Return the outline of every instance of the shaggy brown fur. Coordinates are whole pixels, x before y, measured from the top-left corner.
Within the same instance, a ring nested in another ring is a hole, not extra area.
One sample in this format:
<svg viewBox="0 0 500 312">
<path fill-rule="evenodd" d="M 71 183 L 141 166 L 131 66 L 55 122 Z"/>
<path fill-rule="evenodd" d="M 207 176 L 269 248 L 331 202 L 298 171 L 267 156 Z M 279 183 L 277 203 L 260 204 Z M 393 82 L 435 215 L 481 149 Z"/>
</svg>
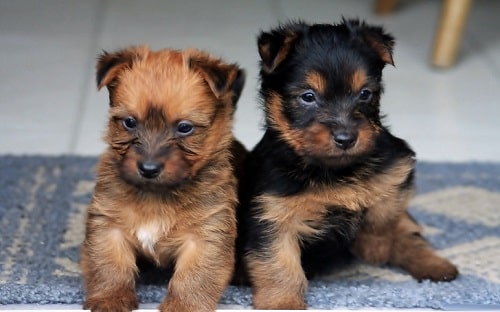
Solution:
<svg viewBox="0 0 500 312">
<path fill-rule="evenodd" d="M 237 203 L 236 181 L 231 162 L 231 150 L 238 146 L 232 135 L 232 122 L 235 105 L 244 84 L 244 73 L 234 64 L 227 64 L 198 50 L 163 50 L 154 52 L 145 47 L 133 47 L 113 53 L 102 53 L 97 64 L 97 88 L 108 87 L 110 99 L 109 121 L 105 141 L 109 146 L 101 158 L 97 168 L 97 182 L 86 220 L 86 236 L 81 251 L 81 261 L 86 297 L 84 308 L 96 311 L 122 311 L 135 309 L 139 306 L 135 293 L 135 280 L 138 273 L 137 257 L 147 257 L 159 266 L 173 266 L 173 274 L 168 284 L 168 294 L 158 309 L 162 311 L 214 311 L 230 279 L 234 262 L 234 243 L 236 235 L 235 207 Z"/>
<path fill-rule="evenodd" d="M 379 28 L 352 19 L 336 25 L 324 24 L 310 25 L 302 22 L 290 23 L 260 34 L 258 43 L 261 60 L 261 94 L 266 117 L 266 133 L 245 161 L 245 177 L 240 189 L 239 226 L 238 249 L 253 289 L 253 302 L 256 309 L 305 309 L 304 297 L 308 278 L 327 272 L 346 251 L 372 264 L 389 264 L 403 268 L 418 280 L 451 281 L 459 274 L 456 267 L 448 261 L 438 256 L 421 236 L 421 229 L 406 211 L 414 189 L 414 153 L 406 142 L 392 135 L 382 122 L 379 109 L 379 102 L 382 91 L 382 69 L 387 64 L 393 64 L 392 56 L 393 38 Z"/>
</svg>

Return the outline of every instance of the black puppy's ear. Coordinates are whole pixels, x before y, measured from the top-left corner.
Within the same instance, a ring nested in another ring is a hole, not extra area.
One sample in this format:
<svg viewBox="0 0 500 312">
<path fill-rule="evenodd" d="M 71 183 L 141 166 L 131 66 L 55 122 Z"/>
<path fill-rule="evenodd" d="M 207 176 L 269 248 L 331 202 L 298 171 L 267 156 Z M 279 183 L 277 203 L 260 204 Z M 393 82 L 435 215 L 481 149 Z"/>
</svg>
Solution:
<svg viewBox="0 0 500 312">
<path fill-rule="evenodd" d="M 382 28 L 378 27 L 369 27 L 365 33 L 365 38 L 370 44 L 380 57 L 383 62 L 394 66 L 393 56 L 393 49 L 395 42 L 393 36 L 389 34 L 384 32 Z"/>
<path fill-rule="evenodd" d="M 257 41 L 259 54 L 261 58 L 261 65 L 263 70 L 269 73 L 274 71 L 287 57 L 296 41 L 307 26 L 304 22 L 299 21 L 280 26 L 279 27 L 268 32 L 261 32 Z"/>
<path fill-rule="evenodd" d="M 393 50 L 395 42 L 394 37 L 390 34 L 385 32 L 382 27 L 369 25 L 365 23 L 358 20 L 344 20 L 343 21 L 346 26 L 353 32 L 357 35 L 361 35 L 364 40 L 371 46 L 385 64 L 389 64 L 394 66 L 393 56 Z"/>
<path fill-rule="evenodd" d="M 188 52 L 189 54 L 189 67 L 194 70 L 199 72 L 207 83 L 214 94 L 218 99 L 230 93 L 233 106 L 235 106 L 240 96 L 244 86 L 246 76 L 244 71 L 236 64 L 228 64 L 219 59 L 214 58 L 203 52 L 195 50 L 192 50 Z"/>
<path fill-rule="evenodd" d="M 112 88 L 119 73 L 126 68 L 131 67 L 134 60 L 140 59 L 148 53 L 149 48 L 145 46 L 140 47 L 131 47 L 111 53 L 104 51 L 98 58 L 96 68 L 96 81 L 98 90 L 105 86 Z"/>
</svg>

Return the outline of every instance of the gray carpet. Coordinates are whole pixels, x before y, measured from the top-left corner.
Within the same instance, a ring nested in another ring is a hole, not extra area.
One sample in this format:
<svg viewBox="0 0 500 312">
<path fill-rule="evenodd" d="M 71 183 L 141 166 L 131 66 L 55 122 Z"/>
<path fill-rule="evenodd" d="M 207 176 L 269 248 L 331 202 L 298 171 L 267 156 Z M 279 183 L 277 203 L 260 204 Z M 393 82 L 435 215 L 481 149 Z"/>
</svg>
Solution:
<svg viewBox="0 0 500 312">
<path fill-rule="evenodd" d="M 442 255 L 446 256 L 459 266 L 462 275 L 455 281 L 450 283 L 417 282 L 401 271 L 385 267 L 374 267 L 359 263 L 343 267 L 324 280 L 311 282 L 307 296 L 308 305 L 312 308 L 320 309 L 341 307 L 354 308 L 366 307 L 451 309 L 465 307 L 500 308 L 500 164 L 487 164 L 469 163 L 465 164 L 419 163 L 417 169 L 418 195 L 412 202 L 411 213 L 425 228 L 426 236 Z M 79 246 L 83 238 L 84 213 L 93 189 L 93 168 L 97 158 L 85 157 L 22 157 L 0 156 L 0 304 L 52 304 L 56 303 L 80 304 L 83 297 L 78 267 Z M 149 277 L 143 276 L 138 286 L 138 292 L 141 303 L 158 302 L 165 296 L 165 284 L 157 281 L 148 281 Z M 229 287 L 222 300 L 221 304 L 238 304 L 249 306 L 251 301 L 249 288 Z"/>
</svg>

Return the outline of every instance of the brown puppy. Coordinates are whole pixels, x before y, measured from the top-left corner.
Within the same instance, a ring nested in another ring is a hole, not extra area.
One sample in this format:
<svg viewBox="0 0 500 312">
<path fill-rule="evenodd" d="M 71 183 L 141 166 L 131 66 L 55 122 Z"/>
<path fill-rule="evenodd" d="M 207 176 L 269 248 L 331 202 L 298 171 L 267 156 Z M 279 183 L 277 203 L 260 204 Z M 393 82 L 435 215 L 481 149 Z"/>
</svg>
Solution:
<svg viewBox="0 0 500 312">
<path fill-rule="evenodd" d="M 240 194 L 238 249 L 247 270 L 253 289 L 255 309 L 305 309 L 304 295 L 307 288 L 307 279 L 328 271 L 340 256 L 348 252 L 372 264 L 391 264 L 407 271 L 418 280 L 451 281 L 458 275 L 457 267 L 436 254 L 421 235 L 421 229 L 406 211 L 414 188 L 414 153 L 405 141 L 392 135 L 384 125 L 379 111 L 382 88 L 382 70 L 386 64 L 392 64 L 393 38 L 379 27 L 371 26 L 356 20 L 343 21 L 339 24 L 319 24 L 311 25 L 301 22 L 292 22 L 259 34 L 258 45 L 261 62 L 261 95 L 266 117 L 266 133 L 247 158 L 245 165 L 245 175 Z"/>
<path fill-rule="evenodd" d="M 95 311 L 120 311 L 136 309 L 139 305 L 135 293 L 135 279 L 138 272 L 136 261 L 137 256 L 150 258 L 159 266 L 173 265 L 173 274 L 168 285 L 168 294 L 159 307 L 160 311 L 213 311 L 230 279 L 234 262 L 234 242 L 236 234 L 235 206 L 237 202 L 236 181 L 231 163 L 231 148 L 236 145 L 232 135 L 232 121 L 236 102 L 244 85 L 244 72 L 234 64 L 227 64 L 198 50 L 163 50 L 154 52 L 145 47 L 133 47 L 113 53 L 102 53 L 97 64 L 97 88 L 108 87 L 110 100 L 109 122 L 105 140 L 109 146 L 101 158 L 97 168 L 97 181 L 94 194 L 88 210 L 85 239 L 81 251 L 81 260 L 86 296 L 84 307 Z"/>
</svg>

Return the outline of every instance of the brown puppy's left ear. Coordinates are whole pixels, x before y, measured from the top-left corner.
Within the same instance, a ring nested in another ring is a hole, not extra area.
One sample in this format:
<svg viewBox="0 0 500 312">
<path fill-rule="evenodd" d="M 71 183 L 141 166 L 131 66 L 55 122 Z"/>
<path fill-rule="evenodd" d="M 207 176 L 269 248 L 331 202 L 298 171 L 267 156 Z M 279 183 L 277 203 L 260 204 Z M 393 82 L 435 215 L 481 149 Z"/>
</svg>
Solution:
<svg viewBox="0 0 500 312">
<path fill-rule="evenodd" d="M 119 73 L 126 68 L 132 66 L 133 61 L 140 58 L 150 50 L 144 46 L 140 47 L 131 47 L 111 53 L 105 51 L 100 55 L 99 55 L 96 67 L 96 81 L 98 90 L 105 86 L 112 87 Z"/>
<path fill-rule="evenodd" d="M 235 106 L 240 96 L 244 86 L 246 74 L 237 64 L 227 64 L 220 60 L 201 53 L 193 53 L 189 59 L 189 66 L 190 68 L 199 72 L 217 98 L 220 98 L 229 93 L 231 93 L 231 100 L 233 105 Z"/>
</svg>

